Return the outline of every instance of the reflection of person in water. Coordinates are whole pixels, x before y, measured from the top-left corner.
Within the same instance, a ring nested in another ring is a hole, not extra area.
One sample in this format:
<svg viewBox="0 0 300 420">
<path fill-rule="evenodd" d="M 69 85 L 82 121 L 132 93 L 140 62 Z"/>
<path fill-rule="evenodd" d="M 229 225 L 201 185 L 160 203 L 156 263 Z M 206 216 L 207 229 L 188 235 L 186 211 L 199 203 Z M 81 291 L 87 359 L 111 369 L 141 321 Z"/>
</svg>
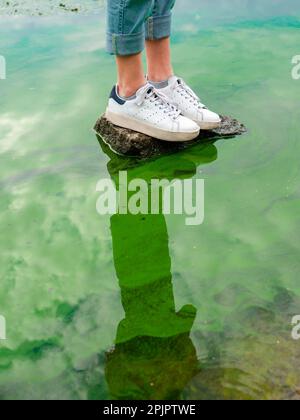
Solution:
<svg viewBox="0 0 300 420">
<path fill-rule="evenodd" d="M 188 304 L 176 312 L 174 299 L 166 222 L 163 215 L 116 215 L 111 217 L 111 227 L 115 269 L 118 276 L 125 316 L 118 326 L 115 348 L 107 355 L 106 368 L 106 378 L 112 397 L 116 399 L 178 399 L 182 391 L 195 374 L 199 371 L 195 348 L 189 335 L 196 315 L 196 309 Z M 197 165 L 204 161 L 213 161 L 216 157 L 216 148 L 212 145 L 206 145 L 203 149 L 197 148 L 199 152 L 191 152 L 185 162 L 186 167 L 180 166 L 181 178 L 190 177 L 195 174 Z M 107 146 L 100 142 L 102 148 L 111 158 L 108 167 L 111 176 L 118 186 L 118 173 L 122 160 L 109 151 Z M 128 171 L 128 178 L 132 179 L 136 175 L 134 168 Z M 174 172 L 178 167 L 178 159 L 174 164 Z M 138 177 L 146 178 L 139 173 Z"/>
</svg>

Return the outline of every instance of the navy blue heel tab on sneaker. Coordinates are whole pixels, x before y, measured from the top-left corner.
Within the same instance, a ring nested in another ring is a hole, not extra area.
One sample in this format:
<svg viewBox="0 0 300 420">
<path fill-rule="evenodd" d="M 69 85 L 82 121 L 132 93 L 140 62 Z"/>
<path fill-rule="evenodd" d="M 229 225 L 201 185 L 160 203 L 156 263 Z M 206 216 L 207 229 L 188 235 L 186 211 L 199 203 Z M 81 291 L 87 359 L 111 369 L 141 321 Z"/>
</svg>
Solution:
<svg viewBox="0 0 300 420">
<path fill-rule="evenodd" d="M 112 90 L 110 96 L 110 98 L 114 99 L 118 104 L 123 105 L 127 102 L 121 98 L 120 97 L 117 92 L 117 86 L 115 85 Z"/>
</svg>

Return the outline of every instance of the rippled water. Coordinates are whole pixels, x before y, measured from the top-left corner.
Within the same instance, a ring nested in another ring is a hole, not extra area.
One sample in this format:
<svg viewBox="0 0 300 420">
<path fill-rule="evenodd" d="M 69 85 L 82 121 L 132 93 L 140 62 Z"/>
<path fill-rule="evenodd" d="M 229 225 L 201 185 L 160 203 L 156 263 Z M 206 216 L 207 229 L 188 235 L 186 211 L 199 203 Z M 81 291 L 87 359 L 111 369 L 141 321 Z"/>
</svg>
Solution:
<svg viewBox="0 0 300 420">
<path fill-rule="evenodd" d="M 96 119 L 105 109 L 107 95 L 115 79 L 113 59 L 104 52 L 104 14 L 99 8 L 99 15 L 0 18 L 0 52 L 7 60 L 7 80 L 0 80 L 0 189 L 1 265 L 0 314 L 7 318 L 7 341 L 0 341 L 0 398 L 77 399 L 136 398 L 226 399 L 235 398 L 300 398 L 300 342 L 291 340 L 291 318 L 300 313 L 299 257 L 300 179 L 299 167 L 300 137 L 299 110 L 300 82 L 291 78 L 291 58 L 299 52 L 300 5 L 297 1 L 223 1 L 213 8 L 208 1 L 178 1 L 173 42 L 175 68 L 215 110 L 236 117 L 247 125 L 249 133 L 242 137 L 194 147 L 177 154 L 145 162 L 115 156 L 90 130 Z M 204 224 L 197 227 L 186 227 L 183 216 L 99 216 L 96 211 L 96 184 L 99 179 L 110 177 L 118 183 L 118 172 L 126 168 L 130 178 L 204 178 L 206 182 L 206 215 Z"/>
</svg>

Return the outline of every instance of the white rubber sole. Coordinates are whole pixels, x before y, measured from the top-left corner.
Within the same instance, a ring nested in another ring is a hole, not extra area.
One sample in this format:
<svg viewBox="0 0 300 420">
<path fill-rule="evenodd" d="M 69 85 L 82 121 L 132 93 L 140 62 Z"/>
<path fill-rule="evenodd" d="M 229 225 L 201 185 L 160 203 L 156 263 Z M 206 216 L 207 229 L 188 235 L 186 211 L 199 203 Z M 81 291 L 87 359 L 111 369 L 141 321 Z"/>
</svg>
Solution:
<svg viewBox="0 0 300 420">
<path fill-rule="evenodd" d="M 107 108 L 105 115 L 106 119 L 115 125 L 120 127 L 129 129 L 149 136 L 160 140 L 172 142 L 182 142 L 194 140 L 196 138 L 197 138 L 200 132 L 200 126 L 198 131 L 191 132 L 174 132 L 163 130 L 149 124 L 137 120 L 127 116 L 117 114 L 110 112 Z"/>
<path fill-rule="evenodd" d="M 196 122 L 198 124 L 202 131 L 203 130 L 212 130 L 220 127 L 221 125 L 221 121 L 217 122 L 203 122 L 193 121 Z"/>
</svg>

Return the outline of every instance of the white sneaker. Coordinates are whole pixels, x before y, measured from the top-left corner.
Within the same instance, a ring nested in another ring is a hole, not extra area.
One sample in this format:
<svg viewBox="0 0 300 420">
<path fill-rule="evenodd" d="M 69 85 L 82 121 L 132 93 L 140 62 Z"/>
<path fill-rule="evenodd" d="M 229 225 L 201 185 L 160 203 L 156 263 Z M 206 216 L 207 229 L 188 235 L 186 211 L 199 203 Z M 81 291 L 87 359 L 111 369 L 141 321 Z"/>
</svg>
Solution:
<svg viewBox="0 0 300 420">
<path fill-rule="evenodd" d="M 130 129 L 150 136 L 161 140 L 170 141 L 189 141 L 195 139 L 199 134 L 200 130 L 198 125 L 193 121 L 181 115 L 181 111 L 169 103 L 167 99 L 162 93 L 157 91 L 152 85 L 148 84 L 138 90 L 135 96 L 131 99 L 125 100 L 120 97 L 117 92 L 117 87 L 114 87 L 111 94 L 105 116 L 109 121 L 118 126 Z"/>
<path fill-rule="evenodd" d="M 209 110 L 201 101 L 194 91 L 181 79 L 173 75 L 165 84 L 167 85 L 156 90 L 163 93 L 173 105 L 180 109 L 184 116 L 194 121 L 204 130 L 214 129 L 220 126 L 221 120 L 219 115 Z"/>
</svg>

